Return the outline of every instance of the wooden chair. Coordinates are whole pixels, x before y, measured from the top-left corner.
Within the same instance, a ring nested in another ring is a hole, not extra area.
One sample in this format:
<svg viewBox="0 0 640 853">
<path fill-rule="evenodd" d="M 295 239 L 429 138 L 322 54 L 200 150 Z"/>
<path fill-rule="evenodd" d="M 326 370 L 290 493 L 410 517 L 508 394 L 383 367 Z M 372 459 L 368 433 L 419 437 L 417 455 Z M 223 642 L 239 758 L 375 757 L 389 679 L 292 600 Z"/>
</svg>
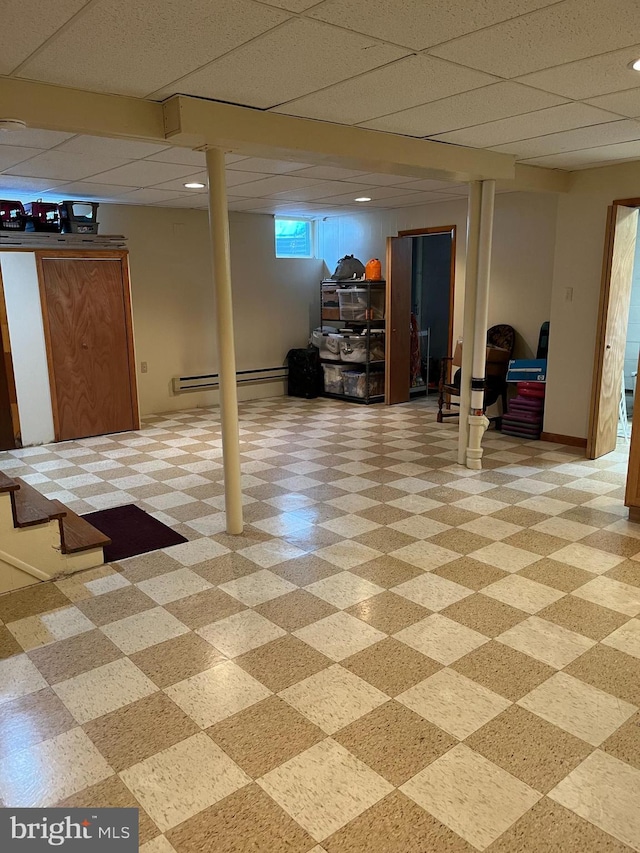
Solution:
<svg viewBox="0 0 640 853">
<path fill-rule="evenodd" d="M 515 330 L 508 324 L 499 324 L 490 328 L 487 333 L 487 346 L 499 347 L 509 352 L 508 358 L 504 363 L 503 370 L 501 365 L 498 373 L 493 372 L 485 377 L 485 387 L 483 412 L 500 398 L 502 399 L 502 410 L 506 412 L 506 394 L 507 390 L 506 377 L 508 366 L 508 360 L 512 359 L 515 342 Z M 459 416 L 459 402 L 452 402 L 451 397 L 460 397 L 461 375 L 461 369 L 459 365 L 454 365 L 452 355 L 442 359 L 439 386 L 439 392 L 437 422 L 442 423 L 445 418 Z M 452 365 L 459 367 L 451 381 L 446 381 Z M 446 401 L 448 411 L 442 411 Z M 457 407 L 458 411 L 451 411 L 452 406 Z M 498 417 L 491 420 L 499 420 Z"/>
</svg>

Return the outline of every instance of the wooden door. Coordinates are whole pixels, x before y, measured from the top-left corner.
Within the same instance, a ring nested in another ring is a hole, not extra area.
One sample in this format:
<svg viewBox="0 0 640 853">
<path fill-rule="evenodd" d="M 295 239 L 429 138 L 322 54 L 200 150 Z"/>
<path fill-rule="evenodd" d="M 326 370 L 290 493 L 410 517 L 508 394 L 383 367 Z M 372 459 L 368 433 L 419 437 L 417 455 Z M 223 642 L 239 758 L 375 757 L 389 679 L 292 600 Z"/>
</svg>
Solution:
<svg viewBox="0 0 640 853">
<path fill-rule="evenodd" d="M 125 258 L 84 257 L 80 258 L 40 257 L 41 289 L 56 441 L 130 430 L 138 428 L 138 420 L 128 281 Z"/>
<path fill-rule="evenodd" d="M 385 398 L 386 405 L 408 402 L 410 398 L 410 335 L 412 256 L 412 237 L 388 237 L 387 242 L 387 259 L 386 334 Z"/>
<path fill-rule="evenodd" d="M 20 445 L 20 429 L 16 391 L 8 323 L 1 270 L 0 271 L 0 451 L 13 449 Z"/>
<path fill-rule="evenodd" d="M 615 204 L 609 208 L 603 267 L 603 274 L 597 332 L 587 453 L 587 458 L 594 459 L 612 451 L 616 448 L 621 389 L 638 221 L 638 209 Z"/>
</svg>

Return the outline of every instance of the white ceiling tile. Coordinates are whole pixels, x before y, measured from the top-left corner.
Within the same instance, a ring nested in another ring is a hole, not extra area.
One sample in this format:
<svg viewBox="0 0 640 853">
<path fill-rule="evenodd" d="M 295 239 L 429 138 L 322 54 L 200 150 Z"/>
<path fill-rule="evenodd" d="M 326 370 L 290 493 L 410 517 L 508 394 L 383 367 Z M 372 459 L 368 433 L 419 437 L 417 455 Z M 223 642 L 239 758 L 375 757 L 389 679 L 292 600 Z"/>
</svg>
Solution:
<svg viewBox="0 0 640 853">
<path fill-rule="evenodd" d="M 46 40 L 50 37 L 87 3 L 87 0 L 58 0 L 54 3 L 26 3 L 4 0 L 0 14 L 2 28 L 7 37 L 2 39 L 2 47 L 0 51 L 0 74 L 8 75 Z"/>
<path fill-rule="evenodd" d="M 336 185 L 341 186 L 340 182 L 324 181 L 320 181 L 310 186 L 303 187 L 293 190 L 288 190 L 284 192 L 275 194 L 272 198 L 281 199 L 286 199 L 291 201 L 302 202 L 313 201 L 335 193 Z"/>
<path fill-rule="evenodd" d="M 151 156 L 147 158 L 154 161 L 174 164 L 204 168 L 206 164 L 206 157 L 204 152 L 191 150 L 186 148 L 172 147 Z"/>
<path fill-rule="evenodd" d="M 226 169 L 226 183 L 227 187 L 233 187 L 259 180 L 266 177 L 265 173 L 255 172 L 244 172 L 239 170 L 235 170 Z"/>
<path fill-rule="evenodd" d="M 162 191 L 168 191 L 176 193 L 182 193 L 189 192 L 193 194 L 195 190 L 188 191 L 185 187 L 185 183 L 196 182 L 205 184 L 205 188 L 199 189 L 198 193 L 207 192 L 206 187 L 208 180 L 208 176 L 206 172 L 192 173 L 188 175 L 182 176 L 169 181 L 159 182 L 153 185 L 154 189 Z"/>
<path fill-rule="evenodd" d="M 308 177 L 321 180 L 349 180 L 354 178 L 358 181 L 365 173 L 360 171 L 342 168 L 330 165 L 318 165 L 306 168 L 300 171 L 296 174 L 302 177 Z"/>
<path fill-rule="evenodd" d="M 272 159 L 250 157 L 228 164 L 228 169 L 232 171 L 251 171 L 269 174 L 284 174 L 305 168 L 307 164 L 303 162 L 280 161 Z"/>
<path fill-rule="evenodd" d="M 257 203 L 256 199 L 253 198 L 249 199 L 237 199 L 228 203 L 228 209 L 235 211 L 248 211 L 252 210 L 256 207 Z"/>
<path fill-rule="evenodd" d="M 269 0 L 269 5 L 278 7 L 292 12 L 301 13 L 313 6 L 318 4 L 318 0 Z"/>
<path fill-rule="evenodd" d="M 208 209 L 208 199 L 206 194 L 197 194 L 197 195 L 186 197 L 176 197 L 170 200 L 157 203 L 157 206 L 176 208 L 182 208 L 204 210 Z"/>
<path fill-rule="evenodd" d="M 365 183 L 377 186 L 390 186 L 403 185 L 416 179 L 413 177 L 399 175 L 376 173 L 359 174 L 355 177 L 348 177 L 344 180 L 360 183 Z"/>
<path fill-rule="evenodd" d="M 137 189 L 127 193 L 122 196 L 122 203 L 133 204 L 151 205 L 166 201 L 184 198 L 189 196 L 188 192 L 177 193 L 169 191 L 145 188 L 146 189 Z"/>
<path fill-rule="evenodd" d="M 7 145 L 28 147 L 42 149 L 49 149 L 73 137 L 73 134 L 60 132 L 35 129 L 27 129 L 22 131 L 8 132 L 0 132 L 0 146 Z"/>
<path fill-rule="evenodd" d="M 564 98 L 510 82 L 503 82 L 471 91 L 363 123 L 364 127 L 421 137 L 428 136 L 503 118 L 553 106 L 565 102 Z"/>
<path fill-rule="evenodd" d="M 395 197 L 399 195 L 413 196 L 415 193 L 404 184 L 401 188 L 389 186 L 378 186 L 354 184 L 342 184 L 341 187 L 337 182 L 335 185 L 335 192 L 331 195 L 336 195 L 343 194 L 349 197 L 364 196 L 372 198 L 372 204 L 383 199 Z"/>
<path fill-rule="evenodd" d="M 498 78 L 453 64 L 431 56 L 420 55 L 407 57 L 403 59 L 276 108 L 276 112 L 351 125 L 417 105 L 497 82 Z"/>
<path fill-rule="evenodd" d="M 435 140 L 459 145 L 482 148 L 576 128 L 609 122 L 617 118 L 610 112 L 580 103 L 569 103 L 522 115 L 486 123 L 436 136 Z"/>
<path fill-rule="evenodd" d="M 570 169 L 587 168 L 593 165 L 600 166 L 615 162 L 640 159 L 640 139 L 616 144 L 602 146 L 566 153 L 557 154 L 524 160 L 525 164 L 542 166 L 548 168 Z"/>
<path fill-rule="evenodd" d="M 598 146 L 636 140 L 640 137 L 640 123 L 627 119 L 622 119 L 617 121 L 598 125 L 591 127 L 571 130 L 498 146 L 492 149 L 500 152 L 515 154 L 519 159 L 539 157 L 544 155 L 575 151 Z"/>
<path fill-rule="evenodd" d="M 519 82 L 574 99 L 584 99 L 626 89 L 640 85 L 640 74 L 629 68 L 629 64 L 640 56 L 640 44 L 636 43 L 630 47 L 581 60 L 560 65 L 520 77 Z"/>
<path fill-rule="evenodd" d="M 64 182 L 58 180 L 30 178 L 11 176 L 4 174 L 0 176 L 0 192 L 4 198 L 7 194 L 10 198 L 12 193 L 40 193 L 57 187 Z"/>
<path fill-rule="evenodd" d="M 69 153 L 89 154 L 98 157 L 112 157 L 127 160 L 137 160 L 163 151 L 168 147 L 164 144 L 150 143 L 133 140 L 82 135 L 78 135 L 58 146 L 57 150 Z"/>
<path fill-rule="evenodd" d="M 305 19 L 294 19 L 183 79 L 175 88 L 165 88 L 158 96 L 163 97 L 172 91 L 262 108 L 269 108 L 395 60 L 406 54 L 403 49 L 378 43 L 372 39 Z"/>
<path fill-rule="evenodd" d="M 64 85 L 137 96 L 145 96 L 233 49 L 287 19 L 287 13 L 246 0 L 198 0 L 134 0 L 103 0 L 92 5 L 54 40 L 20 69 L 20 76 Z"/>
<path fill-rule="evenodd" d="M 629 117 L 636 117 L 640 116 L 640 85 L 639 87 L 621 92 L 609 94 L 590 99 L 588 102 L 594 106 L 614 112 Z"/>
<path fill-rule="evenodd" d="M 401 187 L 402 190 L 409 189 L 421 191 L 439 191 L 449 193 L 461 193 L 466 194 L 467 190 L 467 186 L 463 184 L 455 184 L 445 181 L 426 179 L 420 180 L 413 180 L 409 183 L 405 184 Z"/>
<path fill-rule="evenodd" d="M 7 169 L 26 160 L 44 152 L 40 149 L 5 145 L 0 147 L 0 171 Z"/>
<path fill-rule="evenodd" d="M 635 0 L 565 0 L 548 7 L 435 47 L 430 51 L 435 55 L 481 70 L 509 78 L 628 46 L 636 42 L 640 31 L 640 4 Z"/>
<path fill-rule="evenodd" d="M 251 198 L 270 196 L 290 190 L 294 190 L 314 184 L 314 180 L 310 178 L 296 177 L 285 175 L 266 177 L 258 180 L 234 186 L 234 195 L 242 197 L 253 197 Z"/>
<path fill-rule="evenodd" d="M 330 0 L 309 13 L 312 17 L 377 37 L 382 36 L 390 41 L 419 50 L 438 43 L 548 5 L 553 0 L 484 0 L 480 2 L 461 2 L 457 0 L 440 0 L 436 3 L 426 3 L 422 0 L 335 0 Z"/>
<path fill-rule="evenodd" d="M 101 200 L 105 199 L 111 201 L 115 200 L 133 191 L 136 188 L 128 186 L 117 186 L 83 182 L 79 181 L 65 184 L 56 189 L 59 194 L 61 199 L 72 197 L 77 197 L 89 200 Z"/>
<path fill-rule="evenodd" d="M 48 150 L 10 169 L 9 173 L 27 177 L 52 178 L 67 181 L 83 179 L 98 172 L 118 167 L 126 161 L 122 158 L 95 156 L 87 154 L 78 154 L 66 153 L 56 150 Z M 121 181 L 122 185 L 128 182 Z"/>
<path fill-rule="evenodd" d="M 99 167 L 95 169 L 90 180 L 98 183 L 124 185 L 132 185 L 136 187 L 147 187 L 194 173 L 192 167 L 145 160 L 128 163 L 117 168 L 103 169 L 99 171 Z"/>
</svg>

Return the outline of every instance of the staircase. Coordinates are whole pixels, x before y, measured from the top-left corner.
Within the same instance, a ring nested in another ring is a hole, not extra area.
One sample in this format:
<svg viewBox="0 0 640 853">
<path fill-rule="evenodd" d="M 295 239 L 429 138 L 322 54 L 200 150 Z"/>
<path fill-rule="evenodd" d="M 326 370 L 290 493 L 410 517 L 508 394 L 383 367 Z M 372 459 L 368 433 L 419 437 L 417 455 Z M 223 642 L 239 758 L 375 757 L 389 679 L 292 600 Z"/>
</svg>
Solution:
<svg viewBox="0 0 640 853">
<path fill-rule="evenodd" d="M 103 548 L 110 543 L 109 538 L 58 501 L 48 499 L 27 483 L 18 478 L 13 479 L 0 472 L 0 593 L 9 591 L 78 571 L 103 565 L 104 561 Z"/>
</svg>

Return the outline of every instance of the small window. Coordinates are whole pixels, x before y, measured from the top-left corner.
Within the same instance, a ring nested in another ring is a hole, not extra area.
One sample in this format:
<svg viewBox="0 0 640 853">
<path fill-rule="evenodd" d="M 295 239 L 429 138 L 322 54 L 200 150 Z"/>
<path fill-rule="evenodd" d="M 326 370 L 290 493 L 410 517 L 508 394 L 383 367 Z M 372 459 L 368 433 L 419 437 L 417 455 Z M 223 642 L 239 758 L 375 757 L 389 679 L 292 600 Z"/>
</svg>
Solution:
<svg viewBox="0 0 640 853">
<path fill-rule="evenodd" d="M 313 221 L 287 218 L 275 218 L 275 250 L 277 258 L 310 258 L 314 257 L 313 234 Z"/>
</svg>

